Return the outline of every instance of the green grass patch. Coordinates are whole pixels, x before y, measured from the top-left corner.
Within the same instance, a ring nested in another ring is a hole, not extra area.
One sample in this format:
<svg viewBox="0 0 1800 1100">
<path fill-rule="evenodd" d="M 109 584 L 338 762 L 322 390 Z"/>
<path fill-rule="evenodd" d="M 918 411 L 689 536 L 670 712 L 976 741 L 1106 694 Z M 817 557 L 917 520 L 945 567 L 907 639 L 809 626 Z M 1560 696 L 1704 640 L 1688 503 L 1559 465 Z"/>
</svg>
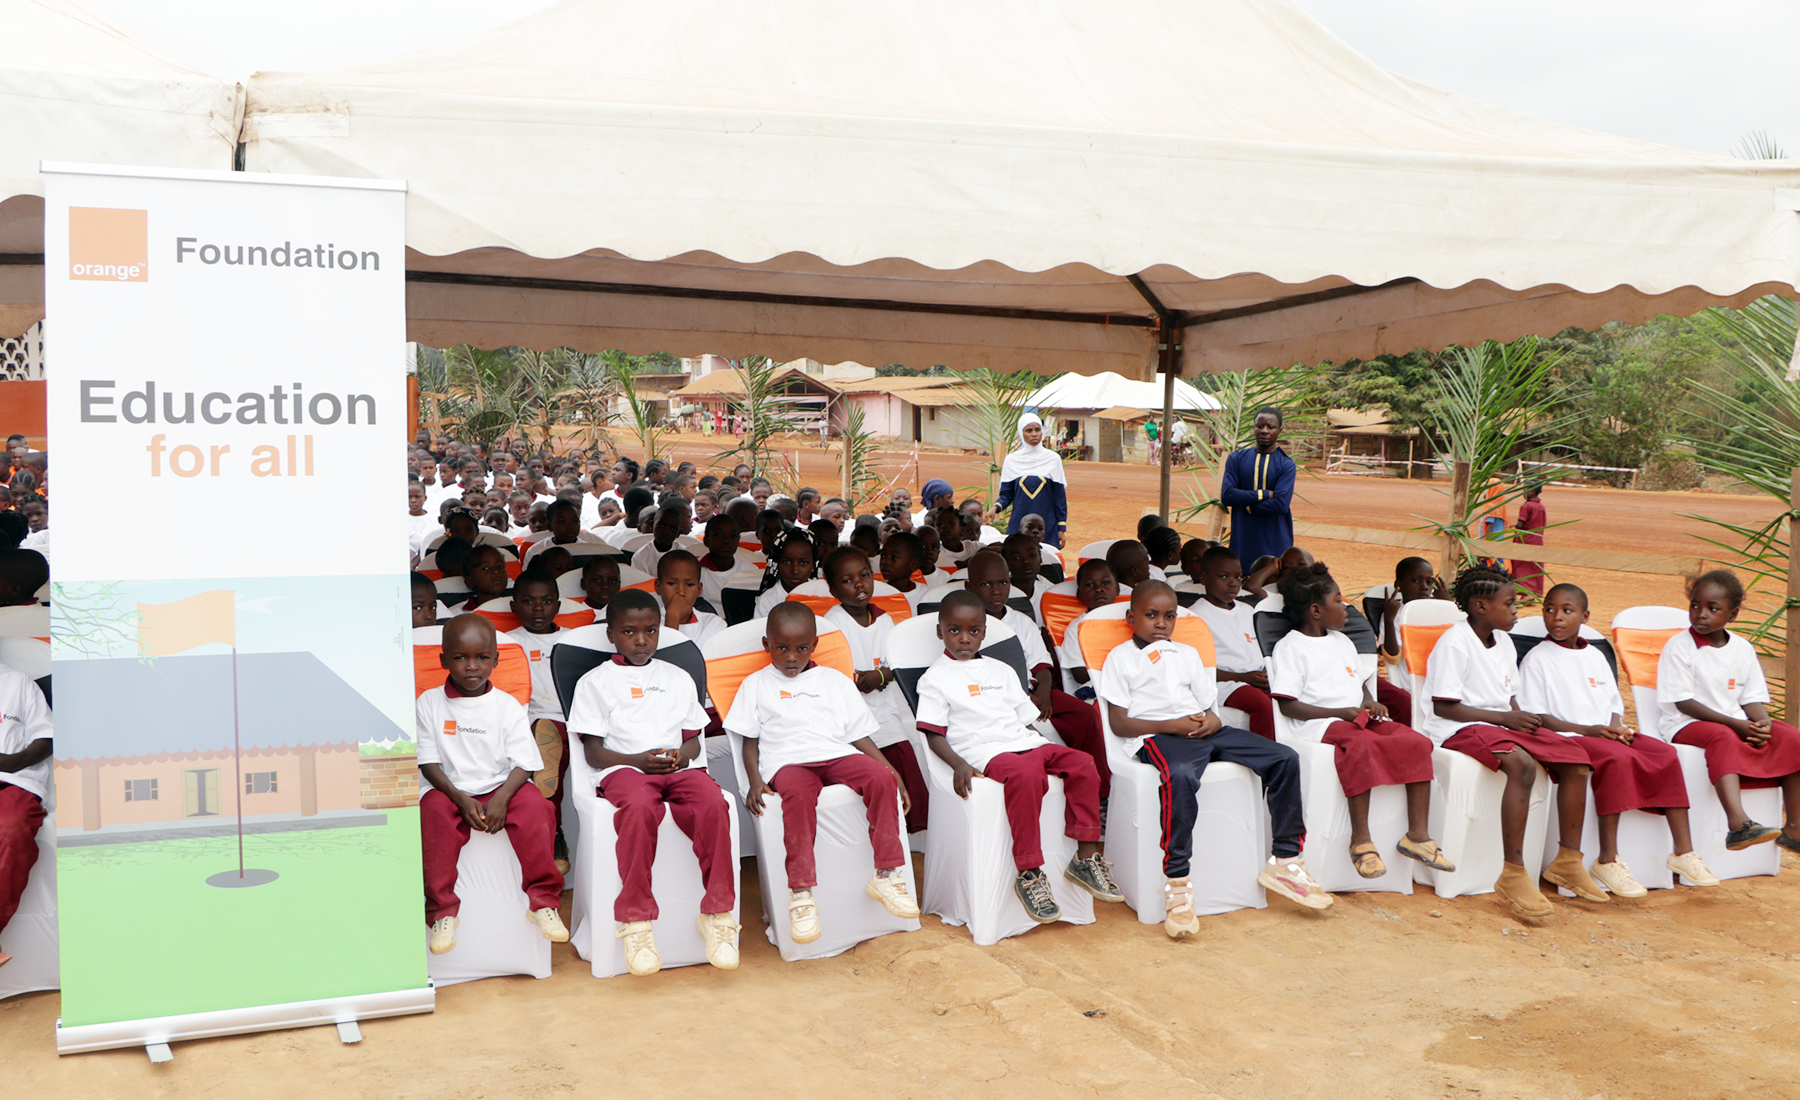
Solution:
<svg viewBox="0 0 1800 1100">
<path fill-rule="evenodd" d="M 359 757 L 374 757 L 416 755 L 416 742 L 403 740 L 389 743 L 366 743 L 359 745 Z"/>
<path fill-rule="evenodd" d="M 421 858 L 417 809 L 394 809 L 383 826 L 263 834 L 244 837 L 245 867 L 276 871 L 280 879 L 260 887 L 227 889 L 206 885 L 207 876 L 238 867 L 236 836 L 66 848 L 57 853 L 64 1023 L 73 1026 L 425 987 Z"/>
</svg>

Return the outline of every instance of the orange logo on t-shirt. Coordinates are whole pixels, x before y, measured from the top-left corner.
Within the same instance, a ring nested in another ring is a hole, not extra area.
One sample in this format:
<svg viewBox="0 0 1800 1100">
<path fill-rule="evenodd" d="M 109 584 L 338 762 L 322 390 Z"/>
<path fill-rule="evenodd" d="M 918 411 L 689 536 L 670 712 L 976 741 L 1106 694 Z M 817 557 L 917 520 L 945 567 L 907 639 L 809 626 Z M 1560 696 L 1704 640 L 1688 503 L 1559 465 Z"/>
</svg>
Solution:
<svg viewBox="0 0 1800 1100">
<path fill-rule="evenodd" d="M 1244 636 L 1246 642 L 1254 642 L 1254 638 L 1252 634 L 1246 632 Z"/>
<path fill-rule="evenodd" d="M 443 725 L 442 733 L 446 736 L 454 736 L 457 732 L 457 724 L 454 719 L 446 719 Z"/>
<path fill-rule="evenodd" d="M 636 700 L 645 698 L 645 694 L 642 688 L 632 687 L 630 691 L 632 699 Z"/>
<path fill-rule="evenodd" d="M 1737 687 L 1735 678 L 1729 678 L 1727 682 L 1728 689 L 1734 689 Z"/>
<path fill-rule="evenodd" d="M 535 662 L 541 660 L 542 655 L 540 650 L 534 649 L 529 651 L 528 660 Z"/>
<path fill-rule="evenodd" d="M 980 686 L 976 684 L 968 684 L 968 689 L 969 695 L 973 697 L 980 696 L 981 692 Z"/>
<path fill-rule="evenodd" d="M 1351 666 L 1345 666 L 1347 675 L 1354 679 L 1356 675 L 1354 668 Z"/>
<path fill-rule="evenodd" d="M 1598 684 L 1597 679 L 1589 676 L 1588 681 L 1590 688 L 1596 688 L 1597 690 Z"/>
<path fill-rule="evenodd" d="M 1152 649 L 1147 655 L 1148 661 L 1154 665 L 1159 663 L 1161 659 L 1161 652 Z"/>
<path fill-rule="evenodd" d="M 789 700 L 794 697 L 788 691 L 779 691 L 779 698 L 783 700 Z"/>
</svg>

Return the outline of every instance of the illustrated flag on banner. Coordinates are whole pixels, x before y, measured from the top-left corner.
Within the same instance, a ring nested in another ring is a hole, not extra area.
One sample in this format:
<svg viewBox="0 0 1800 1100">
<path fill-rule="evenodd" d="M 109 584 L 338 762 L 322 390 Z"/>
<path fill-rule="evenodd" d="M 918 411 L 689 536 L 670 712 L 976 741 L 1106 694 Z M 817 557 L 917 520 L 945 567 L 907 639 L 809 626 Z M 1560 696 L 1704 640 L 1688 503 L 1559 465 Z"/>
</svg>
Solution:
<svg viewBox="0 0 1800 1100">
<path fill-rule="evenodd" d="M 229 590 L 213 590 L 168 603 L 158 604 L 138 603 L 139 620 L 138 635 L 140 656 L 162 656 L 183 652 L 206 644 L 219 643 L 235 646 L 235 593 Z"/>
</svg>

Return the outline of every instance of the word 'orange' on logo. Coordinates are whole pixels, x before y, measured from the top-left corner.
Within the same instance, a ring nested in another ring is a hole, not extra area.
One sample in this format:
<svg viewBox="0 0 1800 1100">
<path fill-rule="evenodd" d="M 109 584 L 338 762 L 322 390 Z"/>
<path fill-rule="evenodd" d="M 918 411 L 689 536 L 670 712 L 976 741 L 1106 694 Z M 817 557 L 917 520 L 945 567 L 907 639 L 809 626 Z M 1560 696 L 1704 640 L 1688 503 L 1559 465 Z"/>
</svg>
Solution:
<svg viewBox="0 0 1800 1100">
<path fill-rule="evenodd" d="M 71 207 L 69 213 L 70 279 L 82 281 L 148 282 L 148 251 L 147 210 Z"/>
</svg>

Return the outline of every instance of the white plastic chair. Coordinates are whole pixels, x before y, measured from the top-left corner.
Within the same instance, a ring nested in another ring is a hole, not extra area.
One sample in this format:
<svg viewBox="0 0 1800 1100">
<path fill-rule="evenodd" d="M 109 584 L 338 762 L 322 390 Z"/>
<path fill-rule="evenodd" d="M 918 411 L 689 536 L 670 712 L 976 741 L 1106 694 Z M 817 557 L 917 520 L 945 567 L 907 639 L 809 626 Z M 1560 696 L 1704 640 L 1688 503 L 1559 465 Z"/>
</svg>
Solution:
<svg viewBox="0 0 1800 1100">
<path fill-rule="evenodd" d="M 813 610 L 816 616 L 822 617 L 840 603 L 831 592 L 829 584 L 824 578 L 813 578 L 794 588 L 785 599 L 791 602 L 801 602 Z M 912 617 L 912 606 L 904 595 L 884 581 L 876 580 L 873 585 L 871 605 L 881 608 L 898 623 Z"/>
<path fill-rule="evenodd" d="M 1077 555 L 1077 566 L 1090 560 L 1099 559 L 1104 560 L 1113 544 L 1121 540 L 1115 539 L 1104 539 L 1088 543 L 1080 549 Z"/>
<path fill-rule="evenodd" d="M 1778 874 L 1781 866 L 1780 847 L 1772 842 L 1733 852 L 1723 845 L 1730 826 L 1710 779 L 1703 749 L 1694 746 L 1674 745 L 1681 762 L 1690 805 L 1689 820 L 1695 851 L 1720 880 Z M 1660 728 L 1661 706 L 1656 693 L 1657 662 L 1665 642 L 1689 628 L 1688 612 L 1674 607 L 1642 606 L 1623 609 L 1612 621 L 1613 645 L 1618 656 L 1622 683 L 1629 680 L 1640 733 L 1664 738 Z M 1741 797 L 1746 814 L 1757 821 L 1780 824 L 1785 818 L 1780 788 L 1742 788 Z M 1653 870 L 1668 875 L 1659 859 Z M 1632 863 L 1633 871 L 1648 887 L 1649 883 Z M 1624 831 L 1622 819 L 1620 845 L 1624 856 Z"/>
<path fill-rule="evenodd" d="M 588 765 L 579 737 L 571 730 L 568 777 L 564 789 L 564 835 L 570 849 L 571 941 L 580 957 L 590 962 L 593 976 L 603 978 L 627 973 L 622 941 L 615 936 L 614 904 L 620 889 L 613 807 L 597 793 L 598 773 Z M 704 944 L 695 922 L 704 893 L 699 862 L 688 837 L 676 825 L 672 814 L 665 813 L 657 833 L 657 851 L 652 872 L 652 889 L 661 914 L 652 926 L 663 969 L 706 963 Z M 580 676 L 610 657 L 613 651 L 601 624 L 576 629 L 560 639 L 552 655 L 552 672 L 566 714 Z M 704 661 L 693 642 L 676 631 L 662 630 L 656 659 L 669 661 L 695 677 L 697 690 L 704 699 Z M 737 921 L 741 900 L 735 882 L 740 833 L 736 814 L 730 816 L 734 886 L 733 919 Z"/>
<path fill-rule="evenodd" d="M 0 1000 L 28 992 L 60 988 L 58 901 L 56 878 L 56 836 L 53 789 L 44 800 L 46 817 L 36 836 L 39 858 L 33 867 L 16 913 L 0 932 L 0 949 L 13 956 L 12 962 L 0 968 Z"/>
<path fill-rule="evenodd" d="M 973 780 L 969 799 L 963 800 L 954 791 L 952 769 L 928 748 L 924 736 L 915 732 L 913 743 L 930 789 L 929 830 L 921 908 L 938 916 L 946 924 L 968 927 L 976 945 L 988 946 L 1036 927 L 1012 889 L 1017 873 L 1011 854 L 1011 830 L 1005 813 L 1001 783 L 984 778 Z M 1093 923 L 1093 898 L 1061 874 L 1076 852 L 1076 842 L 1065 834 L 1065 798 L 1061 777 L 1050 776 L 1040 815 L 1044 868 L 1063 921 L 1075 924 Z M 918 679 L 943 652 L 935 611 L 897 624 L 889 638 L 887 659 L 916 713 Z M 983 653 L 1011 663 L 1024 682 L 1023 660 L 1017 639 L 1006 625 L 989 619 Z"/>
<path fill-rule="evenodd" d="M 428 974 L 439 986 L 518 973 L 545 979 L 551 974 L 551 944 L 527 915 L 530 905 L 522 886 L 522 869 L 506 835 L 473 832 L 458 857 L 456 893 L 461 902 L 455 948 L 442 955 L 427 954 Z M 523 705 L 529 701 L 530 681 L 529 666 L 521 646 L 502 642 L 493 682 L 497 688 L 511 692 Z M 416 695 L 444 682 L 435 656 L 442 644 L 442 626 L 414 628 Z M 431 788 L 421 772 L 417 782 L 421 798 Z M 10 967 L 0 969 L 1 979 Z"/>
<path fill-rule="evenodd" d="M 1458 869 L 1452 872 L 1437 871 L 1414 862 L 1414 881 L 1431 886 L 1443 898 L 1490 893 L 1505 863 L 1499 820 L 1506 779 L 1466 754 L 1439 747 L 1432 752 L 1433 771 L 1429 831 Z M 1420 693 L 1428 657 L 1445 630 L 1466 617 L 1450 600 L 1415 600 L 1404 605 L 1395 623 L 1402 640 L 1406 676 L 1417 707 L 1431 705 Z M 1535 880 L 1541 872 L 1548 825 L 1549 778 L 1541 767 L 1532 788 L 1522 849 L 1526 872 Z M 1504 638 L 1496 644 L 1512 644 Z"/>
<path fill-rule="evenodd" d="M 25 604 L 0 608 L 0 637 L 21 637 L 48 640 L 51 634 L 50 625 L 51 612 L 49 607 L 42 604 Z"/>
<path fill-rule="evenodd" d="M 1208 765 L 1202 779 L 1193 834 L 1190 873 L 1196 912 L 1205 915 L 1267 906 L 1264 890 L 1256 881 L 1270 850 L 1269 818 L 1260 778 L 1241 765 L 1217 761 Z M 1114 735 L 1106 706 L 1100 709 L 1112 781 L 1106 826 L 1106 855 L 1113 865 L 1115 880 L 1142 924 L 1161 924 L 1166 917 L 1159 776 L 1155 768 L 1134 758 L 1124 738 Z M 1098 688 L 1107 653 L 1130 636 L 1124 620 L 1128 605 L 1116 604 L 1098 610 L 1075 629 L 1092 679 Z M 1201 619 L 1184 613 L 1178 618 L 1177 639 L 1200 650 L 1203 660 L 1213 661 L 1211 636 Z"/>
<path fill-rule="evenodd" d="M 749 816 L 756 845 L 767 937 L 786 961 L 833 957 L 869 939 L 895 932 L 919 930 L 920 920 L 895 917 L 864 889 L 875 869 L 864 801 L 855 791 L 839 783 L 823 788 L 816 809 L 817 828 L 814 849 L 818 880 L 813 892 L 823 930 L 819 939 L 807 944 L 794 943 L 784 901 L 788 896 L 782 799 L 771 791 L 765 799 L 762 816 Z M 703 651 L 708 663 L 708 687 L 719 713 L 727 714 L 742 679 L 770 663 L 762 647 L 767 620 L 754 620 L 728 628 L 707 641 Z M 818 617 L 815 622 L 819 641 L 813 660 L 850 676 L 853 671 L 848 643 L 840 630 Z M 728 734 L 735 791 L 749 790 L 740 736 Z M 910 858 L 902 865 L 901 874 L 917 898 Z M 904 818 L 895 811 L 899 837 L 906 837 Z"/>
</svg>

